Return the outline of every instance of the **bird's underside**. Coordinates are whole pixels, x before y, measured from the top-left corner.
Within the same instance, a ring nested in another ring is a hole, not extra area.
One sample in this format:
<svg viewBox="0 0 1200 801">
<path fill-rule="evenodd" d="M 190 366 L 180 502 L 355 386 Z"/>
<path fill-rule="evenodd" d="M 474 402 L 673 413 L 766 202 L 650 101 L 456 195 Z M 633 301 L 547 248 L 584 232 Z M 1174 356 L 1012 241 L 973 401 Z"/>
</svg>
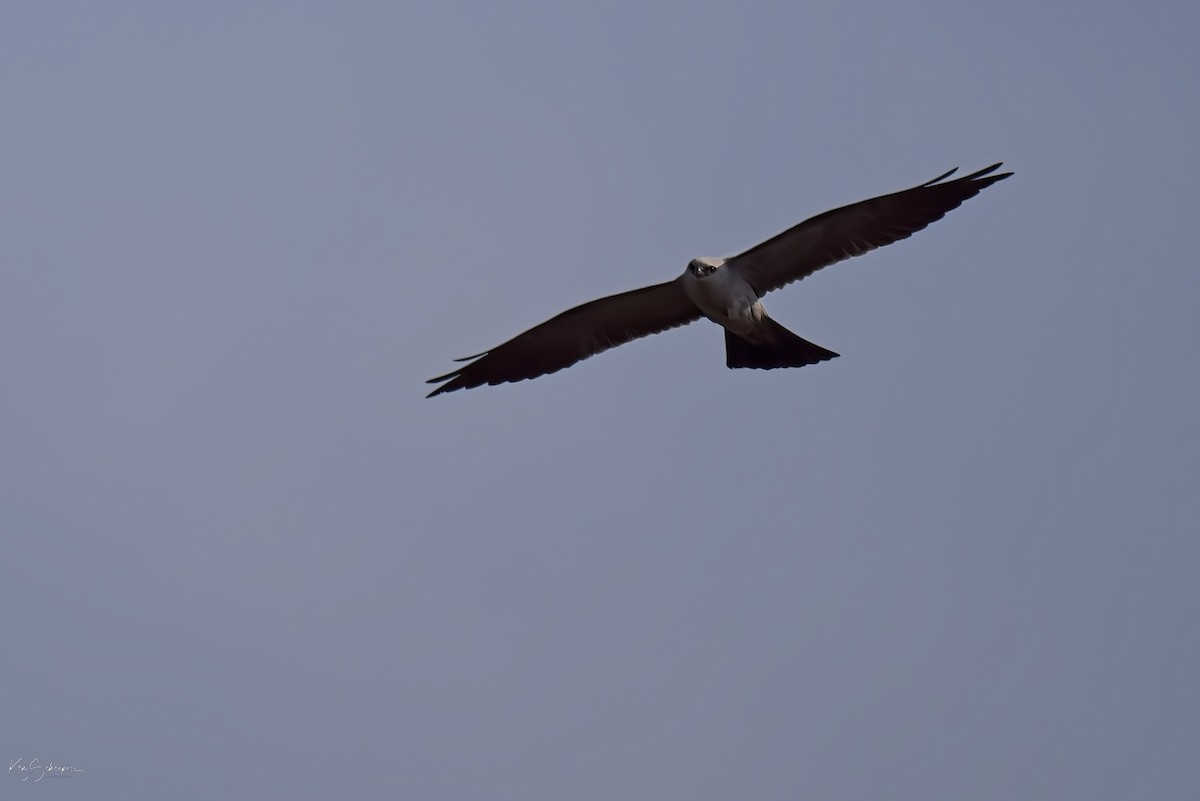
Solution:
<svg viewBox="0 0 1200 801">
<path fill-rule="evenodd" d="M 552 373 L 603 351 L 632 340 L 707 318 L 725 327 L 727 367 L 768 369 L 804 366 L 836 357 L 835 353 L 800 338 L 769 317 L 759 299 L 768 292 L 804 278 L 826 266 L 906 238 L 939 219 L 988 186 L 1010 176 L 1012 172 L 994 174 L 1000 163 L 955 180 L 946 180 L 954 170 L 920 186 L 835 209 L 809 219 L 730 259 L 694 259 L 676 280 L 595 300 L 571 309 L 484 353 L 458 360 L 467 364 L 428 383 L 441 383 L 428 397 L 457 390 L 528 379 Z"/>
</svg>

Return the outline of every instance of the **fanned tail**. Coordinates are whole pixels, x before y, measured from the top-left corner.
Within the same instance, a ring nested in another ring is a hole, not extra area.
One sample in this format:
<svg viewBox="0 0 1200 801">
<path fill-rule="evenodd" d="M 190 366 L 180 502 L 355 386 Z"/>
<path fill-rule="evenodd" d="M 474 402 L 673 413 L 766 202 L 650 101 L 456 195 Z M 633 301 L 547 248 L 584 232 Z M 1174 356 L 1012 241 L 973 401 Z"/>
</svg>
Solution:
<svg viewBox="0 0 1200 801">
<path fill-rule="evenodd" d="M 764 318 L 758 332 L 762 334 L 762 342 L 751 342 L 725 330 L 728 368 L 770 369 L 805 366 L 835 358 L 839 355 L 797 336 L 770 318 Z"/>
</svg>

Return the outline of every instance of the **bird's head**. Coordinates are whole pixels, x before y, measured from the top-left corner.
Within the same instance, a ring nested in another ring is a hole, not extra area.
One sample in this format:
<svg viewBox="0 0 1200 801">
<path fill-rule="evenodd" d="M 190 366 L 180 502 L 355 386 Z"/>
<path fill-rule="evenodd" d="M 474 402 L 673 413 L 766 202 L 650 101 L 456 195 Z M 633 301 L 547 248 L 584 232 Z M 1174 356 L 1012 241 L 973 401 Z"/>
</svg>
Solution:
<svg viewBox="0 0 1200 801">
<path fill-rule="evenodd" d="M 724 264 L 724 260 L 711 258 L 697 258 L 690 261 L 688 267 L 688 271 L 694 276 L 698 278 L 705 278 L 712 274 L 720 267 Z"/>
</svg>

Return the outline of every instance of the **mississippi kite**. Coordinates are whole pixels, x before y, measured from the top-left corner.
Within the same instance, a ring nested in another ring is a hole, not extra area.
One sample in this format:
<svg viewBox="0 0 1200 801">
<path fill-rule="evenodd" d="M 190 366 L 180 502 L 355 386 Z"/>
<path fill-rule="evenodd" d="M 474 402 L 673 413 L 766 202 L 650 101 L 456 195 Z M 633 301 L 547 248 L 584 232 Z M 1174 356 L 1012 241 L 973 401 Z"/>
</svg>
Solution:
<svg viewBox="0 0 1200 801">
<path fill-rule="evenodd" d="M 427 383 L 442 383 L 426 397 L 457 390 L 534 378 L 557 371 L 610 348 L 705 317 L 725 328 L 727 367 L 767 369 L 804 366 L 834 358 L 839 355 L 800 338 L 766 315 L 760 297 L 835 263 L 906 238 L 928 226 L 988 186 L 1010 176 L 1011 172 L 992 174 L 1002 165 L 998 164 L 947 182 L 955 169 L 916 187 L 838 208 L 809 219 L 731 259 L 697 258 L 675 280 L 592 301 L 567 311 L 486 352 L 457 360 L 470 363 Z"/>
</svg>

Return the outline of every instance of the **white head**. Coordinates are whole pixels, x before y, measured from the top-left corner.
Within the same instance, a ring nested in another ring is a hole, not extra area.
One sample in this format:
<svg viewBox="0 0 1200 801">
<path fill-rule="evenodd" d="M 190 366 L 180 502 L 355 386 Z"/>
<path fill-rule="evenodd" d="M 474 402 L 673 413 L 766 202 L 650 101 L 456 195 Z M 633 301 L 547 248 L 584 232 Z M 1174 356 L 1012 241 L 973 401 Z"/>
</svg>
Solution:
<svg viewBox="0 0 1200 801">
<path fill-rule="evenodd" d="M 692 275 L 698 278 L 705 278 L 712 274 L 725 263 L 725 259 L 706 257 L 701 258 L 695 258 L 690 261 L 687 269 Z"/>
</svg>

